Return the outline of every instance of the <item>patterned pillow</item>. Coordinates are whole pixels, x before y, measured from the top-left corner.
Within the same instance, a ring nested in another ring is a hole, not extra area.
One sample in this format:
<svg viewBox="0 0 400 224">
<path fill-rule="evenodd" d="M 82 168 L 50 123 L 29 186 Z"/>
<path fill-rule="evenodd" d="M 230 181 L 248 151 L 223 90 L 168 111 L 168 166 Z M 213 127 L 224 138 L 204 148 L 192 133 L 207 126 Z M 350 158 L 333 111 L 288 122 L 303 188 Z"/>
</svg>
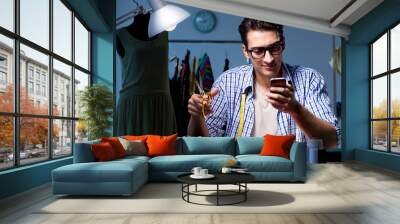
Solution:
<svg viewBox="0 0 400 224">
<path fill-rule="evenodd" d="M 125 150 L 127 155 L 135 155 L 146 156 L 147 154 L 147 150 L 144 142 L 140 140 L 127 140 L 123 138 L 119 137 L 118 138 L 119 140 Z"/>
</svg>

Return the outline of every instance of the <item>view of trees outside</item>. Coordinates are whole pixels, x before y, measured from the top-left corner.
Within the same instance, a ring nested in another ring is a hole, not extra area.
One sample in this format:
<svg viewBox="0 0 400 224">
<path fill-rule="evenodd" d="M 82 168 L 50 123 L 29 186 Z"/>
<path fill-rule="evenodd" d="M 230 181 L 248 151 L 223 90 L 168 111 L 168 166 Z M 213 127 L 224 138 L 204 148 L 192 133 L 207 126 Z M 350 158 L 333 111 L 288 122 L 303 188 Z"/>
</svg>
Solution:
<svg viewBox="0 0 400 224">
<path fill-rule="evenodd" d="M 388 134 L 387 129 L 387 121 L 373 121 L 372 125 L 373 139 L 373 145 L 374 149 L 382 150 L 386 151 L 388 147 L 387 146 L 388 142 L 387 141 Z M 400 153 L 400 120 L 391 121 L 391 151 Z M 385 118 L 387 115 L 386 110 L 387 112 L 387 101 L 382 101 L 379 105 L 373 108 L 373 117 L 376 118 L 376 117 Z M 392 113 L 393 117 L 400 117 L 400 99 L 395 99 L 391 101 L 392 107 Z"/>
<path fill-rule="evenodd" d="M 48 159 L 48 119 L 46 118 L 20 117 L 20 135 L 19 139 L 21 164 L 25 164 L 47 159 Z M 13 128 L 14 128 L 12 116 L 0 116 L 0 123 L 2 128 L 0 128 L 0 169 L 4 167 L 12 166 L 14 160 L 13 147 Z M 42 106 L 42 104 L 34 104 L 30 99 L 24 87 L 20 87 L 20 102 L 21 106 L 24 105 L 25 113 L 34 114 L 40 114 L 47 113 L 47 106 Z M 13 103 L 13 86 L 9 85 L 6 92 L 0 94 L 0 106 L 2 107 L 12 111 Z M 60 131 L 60 128 L 58 124 L 53 124 L 53 139 L 58 140 Z"/>
</svg>

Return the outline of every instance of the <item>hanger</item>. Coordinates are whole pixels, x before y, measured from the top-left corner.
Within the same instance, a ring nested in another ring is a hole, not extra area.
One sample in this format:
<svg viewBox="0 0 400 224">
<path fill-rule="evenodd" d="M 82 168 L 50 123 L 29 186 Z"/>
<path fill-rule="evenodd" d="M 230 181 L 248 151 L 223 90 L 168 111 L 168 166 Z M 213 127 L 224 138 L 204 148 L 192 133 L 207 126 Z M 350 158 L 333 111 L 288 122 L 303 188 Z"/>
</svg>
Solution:
<svg viewBox="0 0 400 224">
<path fill-rule="evenodd" d="M 136 9 L 133 12 L 133 16 L 135 16 L 141 14 L 146 14 L 151 10 L 147 10 L 142 6 L 144 5 L 140 5 L 136 0 L 132 0 L 135 5 L 136 5 Z"/>
<path fill-rule="evenodd" d="M 132 0 L 133 2 L 136 6 L 136 8 L 129 12 L 125 14 L 118 18 L 116 22 L 118 26 L 119 25 L 123 23 L 128 20 L 133 19 L 131 18 L 141 14 L 143 15 L 148 13 L 151 10 L 147 10 L 135 0 Z"/>
</svg>

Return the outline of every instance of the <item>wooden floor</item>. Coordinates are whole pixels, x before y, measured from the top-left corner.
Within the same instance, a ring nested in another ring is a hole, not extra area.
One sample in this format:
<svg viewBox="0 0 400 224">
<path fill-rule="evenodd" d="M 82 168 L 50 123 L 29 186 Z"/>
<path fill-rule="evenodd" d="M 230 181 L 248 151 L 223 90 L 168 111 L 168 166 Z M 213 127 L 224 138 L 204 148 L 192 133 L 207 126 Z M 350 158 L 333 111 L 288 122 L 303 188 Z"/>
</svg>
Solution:
<svg viewBox="0 0 400 224">
<path fill-rule="evenodd" d="M 367 205 L 361 213 L 353 214 L 235 214 L 115 214 L 37 214 L 32 212 L 40 206 L 54 200 L 49 185 L 40 187 L 31 191 L 13 197 L 0 202 L 0 223 L 13 223 L 42 224 L 58 223 L 111 224 L 127 224 L 131 223 L 144 224 L 178 224 L 182 223 L 197 224 L 218 224 L 222 223 L 235 224 L 239 223 L 252 224 L 267 223 L 271 224 L 278 223 L 302 223 L 306 224 L 321 223 L 359 223 L 400 224 L 400 174 L 387 171 L 358 163 L 341 163 L 317 164 L 310 169 L 307 182 L 319 184 L 350 203 L 353 201 L 362 202 Z"/>
</svg>

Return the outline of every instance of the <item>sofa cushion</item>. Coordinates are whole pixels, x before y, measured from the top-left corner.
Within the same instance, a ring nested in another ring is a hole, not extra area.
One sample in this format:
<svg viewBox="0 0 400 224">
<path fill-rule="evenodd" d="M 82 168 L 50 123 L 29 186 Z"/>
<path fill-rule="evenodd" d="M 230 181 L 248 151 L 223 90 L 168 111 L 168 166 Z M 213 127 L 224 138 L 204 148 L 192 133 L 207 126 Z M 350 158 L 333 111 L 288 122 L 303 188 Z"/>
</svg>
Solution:
<svg viewBox="0 0 400 224">
<path fill-rule="evenodd" d="M 96 161 L 100 161 L 100 162 L 113 160 L 119 158 L 116 154 L 116 153 L 112 146 L 109 142 L 104 142 L 97 144 L 93 144 L 91 145 L 91 149 L 96 159 Z"/>
<path fill-rule="evenodd" d="M 148 135 L 146 142 L 147 143 L 148 151 L 148 156 L 154 157 L 155 156 L 171 155 L 175 155 L 176 153 L 176 144 L 177 134 L 172 134 L 174 135 L 166 136 L 152 135 Z"/>
<path fill-rule="evenodd" d="M 236 155 L 253 154 L 258 154 L 260 153 L 263 146 L 263 137 L 241 137 L 237 139 L 236 146 Z"/>
<path fill-rule="evenodd" d="M 119 140 L 126 152 L 126 155 L 139 155 L 143 156 L 147 155 L 147 150 L 145 142 L 140 140 L 127 140 L 123 138 L 119 137 L 118 138 Z"/>
<path fill-rule="evenodd" d="M 123 146 L 120 142 L 118 138 L 119 137 L 104 137 L 100 140 L 103 142 L 107 142 L 111 144 L 117 158 L 121 158 L 126 156 L 126 152 Z"/>
<path fill-rule="evenodd" d="M 287 159 L 290 159 L 290 150 L 292 145 L 295 140 L 295 135 L 278 136 L 266 134 L 264 137 L 264 144 L 262 149 L 260 153 L 260 155 L 265 156 L 278 156 L 283 157 Z"/>
<path fill-rule="evenodd" d="M 241 168 L 247 168 L 249 172 L 292 172 L 293 170 L 293 164 L 291 160 L 286 159 L 282 157 L 272 156 L 249 155 L 239 155 L 235 157 L 238 161 Z"/>
<path fill-rule="evenodd" d="M 231 137 L 181 137 L 177 142 L 177 147 L 178 151 L 177 154 L 193 155 L 206 154 L 219 154 L 234 155 L 235 151 L 235 139 Z"/>
<path fill-rule="evenodd" d="M 202 167 L 208 169 L 212 172 L 218 171 L 226 164 L 229 159 L 236 159 L 230 155 L 225 155 L 207 154 L 205 155 L 183 155 L 167 156 L 163 156 L 155 157 L 149 160 L 149 169 L 151 172 L 158 171 L 168 172 L 172 171 L 177 172 L 191 172 L 192 167 Z"/>
</svg>

